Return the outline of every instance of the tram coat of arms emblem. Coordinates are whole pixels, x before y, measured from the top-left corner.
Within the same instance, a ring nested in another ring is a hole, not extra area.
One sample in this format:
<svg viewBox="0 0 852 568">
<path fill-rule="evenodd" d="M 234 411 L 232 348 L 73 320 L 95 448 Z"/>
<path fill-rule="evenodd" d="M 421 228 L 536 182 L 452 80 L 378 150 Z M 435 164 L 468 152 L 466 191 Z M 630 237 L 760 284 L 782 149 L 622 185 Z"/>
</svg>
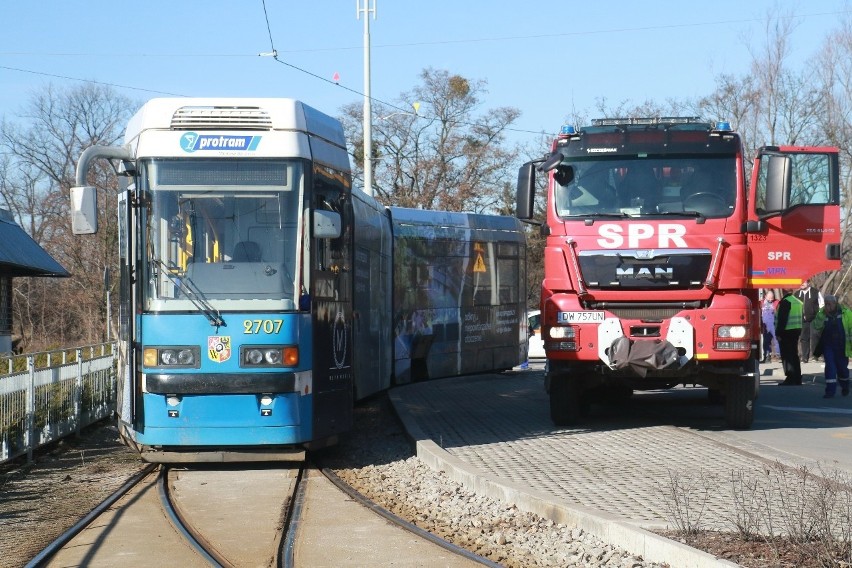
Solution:
<svg viewBox="0 0 852 568">
<path fill-rule="evenodd" d="M 211 361 L 218 363 L 224 362 L 230 359 L 232 351 L 231 346 L 231 340 L 230 336 L 208 336 L 208 356 Z"/>
</svg>

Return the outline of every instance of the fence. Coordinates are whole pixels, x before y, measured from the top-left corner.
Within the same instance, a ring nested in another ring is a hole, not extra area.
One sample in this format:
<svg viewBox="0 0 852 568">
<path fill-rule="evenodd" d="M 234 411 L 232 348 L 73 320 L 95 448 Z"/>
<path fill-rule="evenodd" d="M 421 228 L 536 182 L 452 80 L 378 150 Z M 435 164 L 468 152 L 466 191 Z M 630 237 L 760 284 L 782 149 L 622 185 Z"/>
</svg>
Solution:
<svg viewBox="0 0 852 568">
<path fill-rule="evenodd" d="M 33 450 L 72 433 L 79 433 L 80 429 L 109 416 L 116 408 L 115 346 L 111 342 L 96 345 L 15 356 L 0 357 L 0 464 L 25 454 L 31 462 Z"/>
</svg>

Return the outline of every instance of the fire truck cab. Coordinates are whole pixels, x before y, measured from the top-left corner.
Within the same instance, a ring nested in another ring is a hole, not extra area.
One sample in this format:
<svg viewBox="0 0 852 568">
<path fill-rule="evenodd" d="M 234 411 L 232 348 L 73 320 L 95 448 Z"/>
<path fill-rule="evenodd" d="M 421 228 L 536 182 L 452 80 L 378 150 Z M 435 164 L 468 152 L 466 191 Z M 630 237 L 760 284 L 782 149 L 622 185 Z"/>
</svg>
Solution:
<svg viewBox="0 0 852 568">
<path fill-rule="evenodd" d="M 840 269 L 840 232 L 838 150 L 830 147 L 762 147 L 755 156 L 750 186 L 746 183 L 745 160 L 741 138 L 726 122 L 709 123 L 693 117 L 635 119 L 601 119 L 584 128 L 563 127 L 546 157 L 524 164 L 519 171 L 516 215 L 523 220 L 533 220 L 536 172 L 547 173 L 546 218 L 541 228 L 546 237 L 541 295 L 542 336 L 547 357 L 546 387 L 549 393 L 551 418 L 559 426 L 579 422 L 591 403 L 629 396 L 635 390 L 670 388 L 682 384 L 705 385 L 712 399 L 724 400 L 726 426 L 741 429 L 751 427 L 759 384 L 760 318 L 758 288 L 794 288 L 817 272 Z"/>
</svg>

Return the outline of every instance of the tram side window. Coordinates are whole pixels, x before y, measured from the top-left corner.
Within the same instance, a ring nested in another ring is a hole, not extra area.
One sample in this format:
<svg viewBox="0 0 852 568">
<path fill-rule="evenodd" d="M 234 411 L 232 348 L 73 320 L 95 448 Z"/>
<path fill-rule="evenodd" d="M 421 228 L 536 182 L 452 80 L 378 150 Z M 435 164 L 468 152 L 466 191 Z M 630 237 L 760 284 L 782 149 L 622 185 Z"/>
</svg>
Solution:
<svg viewBox="0 0 852 568">
<path fill-rule="evenodd" d="M 351 183 L 347 175 L 314 163 L 312 188 L 313 194 L 312 204 L 315 210 L 333 211 L 340 215 L 341 223 L 341 236 L 333 239 L 316 239 L 312 240 L 314 260 L 313 265 L 315 271 L 314 292 L 317 297 L 333 298 L 342 301 L 347 301 L 351 293 L 351 288 L 348 281 L 351 273 L 351 244 L 352 234 L 351 203 L 347 203 L 347 193 Z"/>
<path fill-rule="evenodd" d="M 519 246 L 515 243 L 498 243 L 497 275 L 499 290 L 499 304 L 513 304 L 519 301 L 520 268 L 519 257 Z"/>
<path fill-rule="evenodd" d="M 473 243 L 471 254 L 472 269 L 473 303 L 476 306 L 482 306 L 493 305 L 494 301 L 494 290 L 493 286 L 495 282 L 493 251 L 491 247 L 482 242 L 478 241 Z"/>
</svg>

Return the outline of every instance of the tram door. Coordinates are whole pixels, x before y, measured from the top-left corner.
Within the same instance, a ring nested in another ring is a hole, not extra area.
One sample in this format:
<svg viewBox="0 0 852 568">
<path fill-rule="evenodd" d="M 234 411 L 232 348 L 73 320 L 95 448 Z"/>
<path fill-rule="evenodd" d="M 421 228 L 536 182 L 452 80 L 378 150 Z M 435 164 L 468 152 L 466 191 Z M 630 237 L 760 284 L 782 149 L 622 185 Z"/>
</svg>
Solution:
<svg viewBox="0 0 852 568">
<path fill-rule="evenodd" d="M 336 211 L 341 217 L 341 236 L 334 239 L 313 239 L 311 261 L 313 349 L 313 437 L 318 443 L 352 427 L 354 402 L 352 353 L 353 349 L 352 321 L 353 261 L 353 218 L 351 197 L 336 188 L 332 188 L 315 170 L 314 183 L 314 208 Z"/>
<path fill-rule="evenodd" d="M 140 429 L 137 423 L 141 416 L 141 409 L 137 408 L 135 381 L 136 355 L 134 336 L 134 298 L 136 298 L 134 249 L 138 234 L 134 229 L 136 216 L 129 197 L 131 190 L 120 192 L 118 198 L 119 292 L 117 358 L 118 362 L 117 373 L 117 412 L 120 423 L 127 423 L 134 431 Z"/>
</svg>

